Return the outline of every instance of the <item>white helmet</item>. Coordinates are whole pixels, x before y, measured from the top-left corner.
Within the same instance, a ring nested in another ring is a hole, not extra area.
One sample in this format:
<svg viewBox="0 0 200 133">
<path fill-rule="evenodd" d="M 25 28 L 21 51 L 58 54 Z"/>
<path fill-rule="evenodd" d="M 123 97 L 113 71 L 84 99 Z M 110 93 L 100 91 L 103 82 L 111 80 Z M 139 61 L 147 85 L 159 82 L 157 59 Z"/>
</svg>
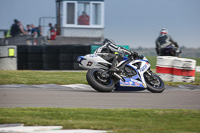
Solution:
<svg viewBox="0 0 200 133">
<path fill-rule="evenodd" d="M 166 28 L 162 28 L 160 31 L 160 34 L 168 34 L 168 30 Z"/>
</svg>

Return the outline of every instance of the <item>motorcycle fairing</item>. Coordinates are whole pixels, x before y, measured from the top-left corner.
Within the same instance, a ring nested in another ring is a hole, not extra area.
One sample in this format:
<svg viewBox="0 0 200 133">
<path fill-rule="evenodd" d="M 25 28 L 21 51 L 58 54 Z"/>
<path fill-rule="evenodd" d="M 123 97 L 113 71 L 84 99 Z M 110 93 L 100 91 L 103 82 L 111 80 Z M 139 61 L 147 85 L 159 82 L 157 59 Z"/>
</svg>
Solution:
<svg viewBox="0 0 200 133">
<path fill-rule="evenodd" d="M 146 88 L 143 83 L 137 80 L 136 81 L 137 77 L 136 79 L 134 75 L 132 78 L 124 78 L 125 80 L 125 82 L 124 82 L 120 80 L 119 85 L 125 87 L 125 86 L 130 87 L 135 87 Z M 135 75 L 137 76 L 139 75 Z"/>
<path fill-rule="evenodd" d="M 100 68 L 105 69 L 109 68 L 110 65 L 111 67 L 111 63 L 110 63 L 102 58 L 102 57 L 99 56 L 94 54 L 89 54 L 85 56 L 79 56 L 77 59 L 78 63 L 79 61 L 79 66 L 85 69 Z"/>
<path fill-rule="evenodd" d="M 133 68 L 133 70 L 134 68 L 137 74 L 133 76 L 130 78 L 124 77 L 125 81 L 126 82 L 121 81 L 120 79 L 119 84 L 118 88 L 119 87 L 121 86 L 124 87 L 134 87 L 147 88 L 147 86 L 143 75 L 145 71 L 146 72 L 150 67 L 150 65 L 148 61 L 149 60 L 141 59 L 137 59 L 139 60 L 135 60 L 127 64 L 127 66 L 129 66 Z M 140 68 L 138 70 L 137 67 L 133 65 L 136 63 L 138 63 L 141 62 Z"/>
</svg>

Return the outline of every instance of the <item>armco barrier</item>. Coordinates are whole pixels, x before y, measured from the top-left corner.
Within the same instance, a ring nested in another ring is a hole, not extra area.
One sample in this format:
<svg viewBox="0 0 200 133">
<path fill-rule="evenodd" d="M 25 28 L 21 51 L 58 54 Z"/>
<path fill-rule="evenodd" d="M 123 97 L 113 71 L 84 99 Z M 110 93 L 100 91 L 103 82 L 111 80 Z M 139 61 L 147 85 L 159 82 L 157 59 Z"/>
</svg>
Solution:
<svg viewBox="0 0 200 133">
<path fill-rule="evenodd" d="M 196 61 L 191 59 L 182 58 L 167 56 L 158 56 L 157 58 L 156 71 L 159 76 L 165 81 L 180 82 L 194 82 L 195 78 L 195 73 Z"/>
</svg>

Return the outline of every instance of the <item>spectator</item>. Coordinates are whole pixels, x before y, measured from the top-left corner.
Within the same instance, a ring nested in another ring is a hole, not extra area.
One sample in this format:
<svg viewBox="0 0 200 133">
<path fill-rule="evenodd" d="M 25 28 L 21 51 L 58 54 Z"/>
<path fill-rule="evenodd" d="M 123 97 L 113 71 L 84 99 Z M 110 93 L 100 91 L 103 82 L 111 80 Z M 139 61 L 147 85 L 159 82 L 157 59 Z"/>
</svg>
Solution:
<svg viewBox="0 0 200 133">
<path fill-rule="evenodd" d="M 14 24 L 12 24 L 10 34 L 12 37 L 16 37 L 15 36 L 20 34 L 20 29 L 18 24 L 18 20 L 16 19 L 14 19 Z"/>
<path fill-rule="evenodd" d="M 57 29 L 58 27 L 56 23 L 54 26 L 54 31 L 58 32 L 57 31 Z"/>
<path fill-rule="evenodd" d="M 23 26 L 19 20 L 18 22 L 19 28 L 20 30 L 20 34 L 25 34 L 25 31 Z"/>
<path fill-rule="evenodd" d="M 36 29 L 37 35 L 38 37 L 42 36 L 42 28 L 40 24 Z"/>
<path fill-rule="evenodd" d="M 48 30 L 53 31 L 54 30 L 54 26 L 53 28 L 52 23 L 49 23 L 49 25 L 50 29 Z"/>
<path fill-rule="evenodd" d="M 26 28 L 26 33 L 27 35 L 31 35 L 31 28 L 29 24 L 26 25 L 27 30 Z"/>
<path fill-rule="evenodd" d="M 89 25 L 90 17 L 85 13 L 87 12 L 83 11 L 81 16 L 79 16 L 78 20 L 78 24 L 81 25 Z"/>
<path fill-rule="evenodd" d="M 35 24 L 31 24 L 31 33 L 32 37 L 36 37 L 37 35 L 36 29 L 34 25 Z"/>
<path fill-rule="evenodd" d="M 52 25 L 52 23 L 49 23 L 49 26 L 50 28 L 48 32 L 48 39 L 51 40 L 55 40 L 56 38 L 57 33 L 56 32 L 56 27 L 55 29 L 56 25 L 55 26 L 54 28 Z"/>
</svg>

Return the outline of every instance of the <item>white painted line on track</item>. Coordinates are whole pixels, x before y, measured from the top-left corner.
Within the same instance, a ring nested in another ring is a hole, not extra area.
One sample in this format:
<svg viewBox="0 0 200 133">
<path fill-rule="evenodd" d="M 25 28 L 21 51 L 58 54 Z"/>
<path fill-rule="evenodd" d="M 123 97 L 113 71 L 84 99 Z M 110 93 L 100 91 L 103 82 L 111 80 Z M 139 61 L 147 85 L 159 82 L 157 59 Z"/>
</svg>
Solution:
<svg viewBox="0 0 200 133">
<path fill-rule="evenodd" d="M 4 124 L 0 125 L 0 132 L 3 133 L 105 133 L 109 131 L 102 130 L 98 130 L 84 129 L 72 129 L 64 130 L 63 131 L 62 126 L 24 126 L 23 124 L 19 125 L 18 123 L 18 125 L 14 124 Z"/>
<path fill-rule="evenodd" d="M 91 86 L 83 84 L 72 84 L 68 85 L 62 85 L 60 86 L 67 87 L 79 90 L 94 90 Z"/>
</svg>

